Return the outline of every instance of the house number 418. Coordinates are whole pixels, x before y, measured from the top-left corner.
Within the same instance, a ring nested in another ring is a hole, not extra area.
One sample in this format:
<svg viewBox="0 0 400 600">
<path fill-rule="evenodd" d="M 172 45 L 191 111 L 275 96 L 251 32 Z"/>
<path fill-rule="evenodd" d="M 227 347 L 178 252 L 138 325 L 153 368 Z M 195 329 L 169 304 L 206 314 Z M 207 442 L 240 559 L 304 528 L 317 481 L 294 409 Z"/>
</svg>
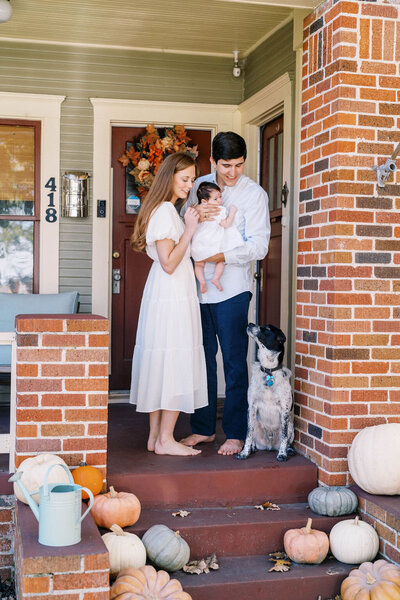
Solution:
<svg viewBox="0 0 400 600">
<path fill-rule="evenodd" d="M 46 214 L 45 220 L 50 223 L 53 223 L 57 221 L 57 211 L 54 204 L 54 194 L 56 190 L 55 177 L 50 177 L 46 184 L 45 183 L 45 188 L 47 188 L 51 191 L 47 195 L 49 199 L 48 206 L 45 212 Z"/>
</svg>

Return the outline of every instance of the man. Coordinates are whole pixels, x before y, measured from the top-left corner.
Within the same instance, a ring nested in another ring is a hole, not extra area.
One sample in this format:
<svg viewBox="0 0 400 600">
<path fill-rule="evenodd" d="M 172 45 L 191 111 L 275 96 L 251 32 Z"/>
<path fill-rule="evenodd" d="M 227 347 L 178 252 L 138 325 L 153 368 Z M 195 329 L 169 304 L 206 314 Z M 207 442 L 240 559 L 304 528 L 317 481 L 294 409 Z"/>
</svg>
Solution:
<svg viewBox="0 0 400 600">
<path fill-rule="evenodd" d="M 213 140 L 210 162 L 215 172 L 199 178 L 195 183 L 185 207 L 195 204 L 197 188 L 202 181 L 216 182 L 222 192 L 223 205 L 228 209 L 233 205 L 238 209 L 237 224 L 245 243 L 239 248 L 209 257 L 205 268 L 207 291 L 199 295 L 207 373 L 209 406 L 196 410 L 191 417 L 192 435 L 180 441 L 187 445 L 194 446 L 200 443 L 214 441 L 217 409 L 217 337 L 221 348 L 226 383 L 225 400 L 222 424 L 226 440 L 218 450 L 219 454 L 232 455 L 241 451 L 247 432 L 247 406 L 248 371 L 247 363 L 248 337 L 246 331 L 252 286 L 251 267 L 252 261 L 263 259 L 267 253 L 270 234 L 270 226 L 267 194 L 258 184 L 243 174 L 247 153 L 245 139 L 233 132 L 219 132 Z M 220 281 L 223 292 L 219 291 L 211 282 L 215 267 L 212 263 L 224 261 L 226 265 Z M 198 207 L 202 220 L 214 217 L 219 209 L 204 210 Z"/>
</svg>

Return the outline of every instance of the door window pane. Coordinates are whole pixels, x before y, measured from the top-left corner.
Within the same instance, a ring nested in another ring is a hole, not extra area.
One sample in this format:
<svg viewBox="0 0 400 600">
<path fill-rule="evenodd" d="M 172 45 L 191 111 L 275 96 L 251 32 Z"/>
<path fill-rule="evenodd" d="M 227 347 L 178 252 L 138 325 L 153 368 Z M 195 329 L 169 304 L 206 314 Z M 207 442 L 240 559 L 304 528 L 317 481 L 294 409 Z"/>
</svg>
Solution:
<svg viewBox="0 0 400 600">
<path fill-rule="evenodd" d="M 1 167 L 0 190 L 0 215 L 23 215 L 30 216 L 34 215 L 34 160 L 35 156 L 34 137 L 35 130 L 33 126 L 0 124 L 0 163 Z"/>
<path fill-rule="evenodd" d="M 274 208 L 274 175 L 275 151 L 274 138 L 270 138 L 268 141 L 268 189 L 269 205 L 269 209 L 271 212 Z"/>
<path fill-rule="evenodd" d="M 282 177 L 283 155 L 283 133 L 279 133 L 277 136 L 277 162 L 276 185 L 276 195 L 277 201 L 276 208 L 282 208 L 282 198 L 281 194 L 282 186 Z"/>
<path fill-rule="evenodd" d="M 33 235 L 34 223 L 31 221 L 22 221 L 0 220 L 0 292 L 23 293 L 32 293 L 33 289 Z"/>
</svg>

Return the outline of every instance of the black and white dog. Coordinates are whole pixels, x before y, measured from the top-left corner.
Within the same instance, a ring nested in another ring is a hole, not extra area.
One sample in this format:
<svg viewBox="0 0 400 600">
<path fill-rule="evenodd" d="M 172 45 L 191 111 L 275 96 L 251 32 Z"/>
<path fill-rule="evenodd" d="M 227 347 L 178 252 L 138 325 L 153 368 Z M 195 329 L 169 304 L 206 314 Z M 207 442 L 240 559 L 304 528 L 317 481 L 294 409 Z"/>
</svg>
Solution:
<svg viewBox="0 0 400 600">
<path fill-rule="evenodd" d="M 294 450 L 290 446 L 294 438 L 293 413 L 293 404 L 291 382 L 291 371 L 282 365 L 284 354 L 284 345 L 286 338 L 283 332 L 272 325 L 258 326 L 250 323 L 247 328 L 247 334 L 257 342 L 257 355 L 258 361 L 254 363 L 248 393 L 248 431 L 243 450 L 235 456 L 239 459 L 245 459 L 256 450 L 278 450 L 277 461 L 286 461 L 288 456 L 294 454 Z"/>
</svg>

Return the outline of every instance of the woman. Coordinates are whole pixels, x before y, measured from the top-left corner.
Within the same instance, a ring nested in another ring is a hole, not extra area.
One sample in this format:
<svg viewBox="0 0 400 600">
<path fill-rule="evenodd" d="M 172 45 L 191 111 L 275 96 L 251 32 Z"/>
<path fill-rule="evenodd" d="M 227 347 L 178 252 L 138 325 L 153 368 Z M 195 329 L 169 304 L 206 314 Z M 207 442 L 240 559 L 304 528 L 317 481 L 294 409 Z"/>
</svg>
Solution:
<svg viewBox="0 0 400 600">
<path fill-rule="evenodd" d="M 142 299 L 132 366 L 132 378 L 130 402 L 137 405 L 137 412 L 150 412 L 150 430 L 147 446 L 148 450 L 158 454 L 179 455 L 195 455 L 200 452 L 176 441 L 173 434 L 179 412 L 193 413 L 195 409 L 208 405 L 206 372 L 199 307 L 193 270 L 190 258 L 190 242 L 196 229 L 199 218 L 197 211 L 191 207 L 185 213 L 184 224 L 179 216 L 177 209 L 188 196 L 196 176 L 196 163 L 190 155 L 176 152 L 164 160 L 142 205 L 130 243 L 134 250 L 145 251 L 154 261 L 147 279 Z"/>
</svg>

